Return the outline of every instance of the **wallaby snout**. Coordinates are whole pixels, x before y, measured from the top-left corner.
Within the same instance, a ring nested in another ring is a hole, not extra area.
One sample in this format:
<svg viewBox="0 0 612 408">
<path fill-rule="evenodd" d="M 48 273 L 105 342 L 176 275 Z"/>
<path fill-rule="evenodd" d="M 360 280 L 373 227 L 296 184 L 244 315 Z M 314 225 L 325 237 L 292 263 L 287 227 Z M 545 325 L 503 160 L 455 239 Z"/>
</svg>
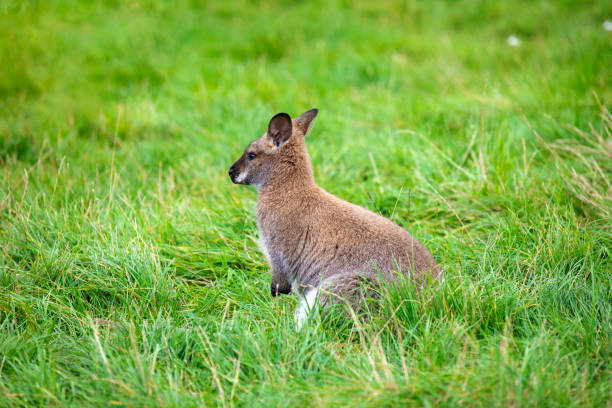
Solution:
<svg viewBox="0 0 612 408">
<path fill-rule="evenodd" d="M 246 161 L 249 159 L 245 158 L 246 155 L 246 150 L 245 153 L 229 168 L 228 173 L 231 180 L 234 184 L 251 184 L 247 181 L 248 171 Z"/>
<path fill-rule="evenodd" d="M 237 179 L 241 173 L 240 168 L 241 168 L 240 164 L 241 158 L 235 163 L 230 167 L 228 173 L 231 180 L 234 184 L 241 184 Z"/>
<path fill-rule="evenodd" d="M 229 170 L 228 172 L 231 180 L 233 181 L 231 182 L 235 182 L 234 180 L 236 173 L 235 167 L 232 165 Z"/>
</svg>

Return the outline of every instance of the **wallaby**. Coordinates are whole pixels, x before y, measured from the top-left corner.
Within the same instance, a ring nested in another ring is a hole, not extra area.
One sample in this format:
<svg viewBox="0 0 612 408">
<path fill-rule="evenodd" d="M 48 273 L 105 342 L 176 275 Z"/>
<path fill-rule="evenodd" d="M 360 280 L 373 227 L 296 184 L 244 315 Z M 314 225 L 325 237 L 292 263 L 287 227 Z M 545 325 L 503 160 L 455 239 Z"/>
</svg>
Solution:
<svg viewBox="0 0 612 408">
<path fill-rule="evenodd" d="M 271 119 L 266 132 L 247 146 L 242 155 L 229 169 L 229 175 L 233 183 L 251 185 L 258 187 L 258 201 L 256 207 L 257 222 L 260 235 L 260 244 L 270 266 L 272 295 L 294 293 L 302 299 L 296 313 L 298 329 L 314 304 L 329 304 L 331 296 L 350 300 L 365 282 L 375 287 L 383 281 L 392 282 L 397 273 L 407 274 L 418 282 L 436 278 L 442 272 L 428 250 L 405 230 L 391 221 L 366 209 L 338 198 L 316 185 L 309 156 L 306 148 L 305 139 L 318 113 L 318 109 L 311 109 L 292 120 L 287 113 L 279 113 Z"/>
</svg>

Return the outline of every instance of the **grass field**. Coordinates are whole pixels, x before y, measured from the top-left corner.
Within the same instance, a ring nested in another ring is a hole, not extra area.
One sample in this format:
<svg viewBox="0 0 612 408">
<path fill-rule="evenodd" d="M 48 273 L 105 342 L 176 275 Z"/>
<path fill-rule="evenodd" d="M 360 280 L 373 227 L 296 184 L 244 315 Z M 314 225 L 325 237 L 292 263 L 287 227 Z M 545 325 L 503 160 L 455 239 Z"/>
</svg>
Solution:
<svg viewBox="0 0 612 408">
<path fill-rule="evenodd" d="M 421 406 L 612 406 L 612 114 L 612 32 L 604 30 L 604 21 L 612 19 L 611 2 L 510 2 L 278 1 L 274 2 L 4 1 L 0 10 L 0 406 Z M 260 136 L 272 115 L 283 110 L 294 116 L 314 106 L 321 110 L 308 141 L 318 183 L 334 194 L 390 217 L 424 242 L 444 267 L 446 279 L 417 294 L 404 285 L 395 289 L 362 321 L 337 311 L 296 333 L 293 321 L 294 297 L 270 298 L 268 268 L 255 243 L 257 232 L 253 212 L 256 190 L 231 184 L 226 171 L 249 141 Z"/>
</svg>

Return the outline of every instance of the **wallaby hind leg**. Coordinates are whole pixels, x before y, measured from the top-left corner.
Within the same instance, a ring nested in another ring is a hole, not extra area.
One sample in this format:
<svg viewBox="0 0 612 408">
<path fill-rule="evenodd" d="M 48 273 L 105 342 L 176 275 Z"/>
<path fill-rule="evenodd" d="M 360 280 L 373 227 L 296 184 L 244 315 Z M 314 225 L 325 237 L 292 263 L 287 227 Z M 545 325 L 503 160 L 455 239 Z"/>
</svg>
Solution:
<svg viewBox="0 0 612 408">
<path fill-rule="evenodd" d="M 378 283 L 376 279 L 360 274 L 343 274 L 339 276 L 331 278 L 326 286 L 326 302 L 340 303 L 345 302 L 349 304 L 355 311 L 360 312 L 365 308 L 367 300 L 378 297 Z"/>
<path fill-rule="evenodd" d="M 302 288 L 298 294 L 299 302 L 295 314 L 295 318 L 297 329 L 300 330 L 309 317 L 320 307 L 324 307 L 333 304 L 347 303 L 358 313 L 365 311 L 367 299 L 376 298 L 378 294 L 377 288 L 378 286 L 375 280 L 361 274 L 345 274 L 327 279 L 318 287 Z"/>
<path fill-rule="evenodd" d="M 321 291 L 315 287 L 307 288 L 300 290 L 297 294 L 299 301 L 295 313 L 295 319 L 297 331 L 301 329 L 308 318 L 314 313 L 316 308 L 320 305 L 320 297 Z"/>
</svg>

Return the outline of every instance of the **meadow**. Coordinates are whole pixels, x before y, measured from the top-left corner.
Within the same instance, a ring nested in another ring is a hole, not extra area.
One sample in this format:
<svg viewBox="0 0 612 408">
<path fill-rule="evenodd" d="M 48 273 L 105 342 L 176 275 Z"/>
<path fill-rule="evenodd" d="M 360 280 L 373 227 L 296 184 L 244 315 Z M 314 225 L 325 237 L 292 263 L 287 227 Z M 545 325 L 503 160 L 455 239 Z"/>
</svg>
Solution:
<svg viewBox="0 0 612 408">
<path fill-rule="evenodd" d="M 603 22 L 612 19 L 612 3 L 601 1 L 312 1 L 28 1 L 0 0 L 0 407 L 63 406 L 362 406 L 612 406 L 612 86 L 612 35 Z M 271 116 L 284 110 L 293 116 L 316 106 L 320 112 L 307 141 L 318 183 L 332 193 L 393 219 L 424 243 L 444 267 L 445 279 L 417 292 L 406 283 L 391 289 L 367 317 L 353 317 L 340 310 L 317 318 L 298 333 L 293 323 L 294 297 L 270 297 L 268 268 L 258 248 L 254 212 L 256 190 L 231 184 L 226 171 L 249 141 L 262 135 Z"/>
</svg>

